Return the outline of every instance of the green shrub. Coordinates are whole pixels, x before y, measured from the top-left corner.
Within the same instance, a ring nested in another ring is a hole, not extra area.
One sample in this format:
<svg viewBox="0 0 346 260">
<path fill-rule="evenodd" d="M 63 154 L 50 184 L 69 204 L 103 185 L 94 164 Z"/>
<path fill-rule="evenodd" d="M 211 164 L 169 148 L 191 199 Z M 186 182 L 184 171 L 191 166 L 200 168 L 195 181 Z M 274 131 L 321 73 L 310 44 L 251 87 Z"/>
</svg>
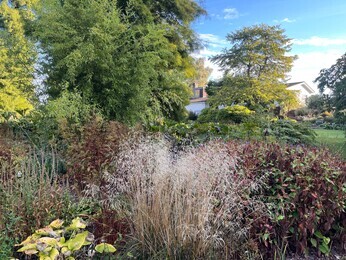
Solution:
<svg viewBox="0 0 346 260">
<path fill-rule="evenodd" d="M 276 138 L 278 140 L 293 144 L 313 144 L 315 140 L 316 135 L 315 132 L 308 127 L 301 123 L 298 123 L 291 120 L 280 120 L 282 119 L 275 121 L 271 122 L 269 127 L 270 129 L 270 134 Z"/>
<path fill-rule="evenodd" d="M 295 115 L 298 116 L 308 116 L 313 114 L 313 111 L 310 109 L 306 107 L 302 107 L 304 108 L 299 108 L 295 110 Z"/>
<path fill-rule="evenodd" d="M 228 106 L 224 108 L 227 111 L 229 119 L 234 122 L 237 123 L 241 123 L 251 115 L 255 113 L 255 112 L 251 110 L 244 106 L 240 105 L 234 105 L 232 106 Z"/>
<path fill-rule="evenodd" d="M 224 108 L 216 109 L 218 108 L 209 108 L 202 110 L 202 112 L 198 117 L 198 121 L 202 123 L 212 122 L 227 123 L 240 123 L 244 121 L 255 112 L 242 105 L 234 105 L 232 106 L 227 106 Z"/>
</svg>

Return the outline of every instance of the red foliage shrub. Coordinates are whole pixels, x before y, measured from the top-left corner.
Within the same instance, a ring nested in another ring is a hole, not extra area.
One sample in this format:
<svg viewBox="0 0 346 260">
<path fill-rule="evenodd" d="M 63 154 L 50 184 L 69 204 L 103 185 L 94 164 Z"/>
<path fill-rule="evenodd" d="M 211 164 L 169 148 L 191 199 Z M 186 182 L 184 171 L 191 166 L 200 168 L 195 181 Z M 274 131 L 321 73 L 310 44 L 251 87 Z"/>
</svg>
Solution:
<svg viewBox="0 0 346 260">
<path fill-rule="evenodd" d="M 112 244 L 116 241 L 121 243 L 124 241 L 119 241 L 122 237 L 131 233 L 131 227 L 130 223 L 128 219 L 119 217 L 114 210 L 107 209 L 103 209 L 97 217 L 92 219 L 92 232 L 95 236 L 95 238 L 101 241 Z"/>
<path fill-rule="evenodd" d="M 110 163 L 112 158 L 118 151 L 120 142 L 126 137 L 129 131 L 127 127 L 117 122 L 105 122 L 96 118 L 83 127 L 79 136 L 75 135 L 71 138 L 67 154 L 67 159 L 68 173 L 71 178 L 79 189 L 82 190 L 89 184 L 100 185 L 101 179 L 101 173 L 106 170 Z"/>
<path fill-rule="evenodd" d="M 257 216 L 256 220 L 252 225 L 252 233 L 258 240 L 264 250 L 271 253 L 287 245 L 289 250 L 299 253 L 306 253 L 308 248 L 316 247 L 319 252 L 328 253 L 330 244 L 328 240 L 341 241 L 344 248 L 346 244 L 345 216 L 346 198 L 346 162 L 332 154 L 327 150 L 312 147 L 271 144 L 259 142 L 252 142 L 237 147 L 241 161 L 239 167 L 249 178 L 256 179 L 263 178 L 264 184 L 261 190 L 252 196 L 257 197 L 268 205 L 270 214 L 266 216 Z"/>
</svg>

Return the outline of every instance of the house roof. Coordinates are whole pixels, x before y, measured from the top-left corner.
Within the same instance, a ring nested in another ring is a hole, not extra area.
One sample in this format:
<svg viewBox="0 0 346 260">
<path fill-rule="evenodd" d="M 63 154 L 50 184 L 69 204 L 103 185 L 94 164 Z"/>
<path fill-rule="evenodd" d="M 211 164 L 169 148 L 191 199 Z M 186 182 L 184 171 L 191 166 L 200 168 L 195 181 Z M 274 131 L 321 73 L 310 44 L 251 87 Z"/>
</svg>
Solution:
<svg viewBox="0 0 346 260">
<path fill-rule="evenodd" d="M 310 94 L 315 93 L 315 91 L 304 81 L 299 81 L 301 82 L 296 82 L 288 83 L 286 84 L 288 88 L 293 87 L 291 86 L 299 85 L 305 88 Z"/>
<path fill-rule="evenodd" d="M 208 100 L 208 97 L 201 97 L 203 98 L 198 98 L 190 99 L 190 103 L 204 102 Z"/>
</svg>

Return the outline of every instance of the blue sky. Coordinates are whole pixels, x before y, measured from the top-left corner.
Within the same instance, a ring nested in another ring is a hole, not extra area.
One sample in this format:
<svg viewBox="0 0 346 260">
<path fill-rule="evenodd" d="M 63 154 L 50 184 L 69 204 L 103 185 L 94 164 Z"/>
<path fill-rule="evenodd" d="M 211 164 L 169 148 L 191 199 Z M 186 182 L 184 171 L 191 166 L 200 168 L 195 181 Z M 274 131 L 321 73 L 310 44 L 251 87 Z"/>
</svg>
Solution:
<svg viewBox="0 0 346 260">
<path fill-rule="evenodd" d="M 264 23 L 271 25 L 281 24 L 281 28 L 285 29 L 285 34 L 292 39 L 292 48 L 291 55 L 298 55 L 298 60 L 295 61 L 294 66 L 290 74 L 291 81 L 305 81 L 314 88 L 313 80 L 317 77 L 320 70 L 329 67 L 335 63 L 336 59 L 346 52 L 346 0 L 299 0 L 203 0 L 201 4 L 207 11 L 208 15 L 197 20 L 193 25 L 193 27 L 205 44 L 205 48 L 200 51 L 196 56 L 201 57 L 209 57 L 220 52 L 223 48 L 227 48 L 231 45 L 225 40 L 225 36 L 229 33 L 247 26 Z M 217 66 L 207 61 L 208 66 L 214 69 L 212 78 L 217 78 L 222 75 Z"/>
</svg>

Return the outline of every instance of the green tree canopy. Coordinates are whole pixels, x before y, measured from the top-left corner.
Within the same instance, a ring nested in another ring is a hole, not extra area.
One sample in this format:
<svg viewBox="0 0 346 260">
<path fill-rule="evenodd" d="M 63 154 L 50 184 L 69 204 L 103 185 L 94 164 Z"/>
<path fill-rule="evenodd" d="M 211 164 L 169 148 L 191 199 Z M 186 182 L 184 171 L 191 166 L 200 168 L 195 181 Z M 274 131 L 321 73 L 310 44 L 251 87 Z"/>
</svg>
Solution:
<svg viewBox="0 0 346 260">
<path fill-rule="evenodd" d="M 217 64 L 218 64 L 227 72 L 231 72 L 235 75 L 239 75 L 254 78 L 258 78 L 267 76 L 273 79 L 285 79 L 286 73 L 291 70 L 295 56 L 285 56 L 291 49 L 290 39 L 284 34 L 284 30 L 277 26 L 272 26 L 261 24 L 243 28 L 227 35 L 227 40 L 231 43 L 232 47 L 229 49 L 224 49 L 222 53 L 214 56 L 211 60 Z"/>
<path fill-rule="evenodd" d="M 220 54 L 215 56 L 210 59 L 226 71 L 223 80 L 218 84 L 209 84 L 207 91 L 213 95 L 210 99 L 211 105 L 223 105 L 242 104 L 247 106 L 251 109 L 260 109 L 268 106 L 273 106 L 275 101 L 288 108 L 295 108 L 299 103 L 295 92 L 287 90 L 284 81 L 286 74 L 292 67 L 295 56 L 287 56 L 286 54 L 290 49 L 290 39 L 284 34 L 284 30 L 277 26 L 271 26 L 263 24 L 240 29 L 233 33 L 228 34 L 227 39 L 232 45 L 231 49 L 226 49 Z"/>
<path fill-rule="evenodd" d="M 190 51 L 195 49 L 198 45 L 197 37 L 193 30 L 190 27 L 190 23 L 200 16 L 206 14 L 206 12 L 195 0 L 167 0 L 163 1 L 151 0 L 118 0 L 117 5 L 123 14 L 132 14 L 130 16 L 135 23 L 148 24 L 146 23 L 167 24 L 175 27 L 175 33 L 167 36 L 171 42 L 179 43 L 182 51 Z"/>
<path fill-rule="evenodd" d="M 215 94 L 211 96 L 209 101 L 212 106 L 230 106 L 236 104 L 244 105 L 253 110 L 261 109 L 270 105 L 274 105 L 275 101 L 283 105 L 288 109 L 294 108 L 298 105 L 298 101 L 294 92 L 287 90 L 287 86 L 283 83 L 280 83 L 275 80 L 265 79 L 267 80 L 261 79 L 238 76 L 227 76 L 223 79 L 221 88 L 215 91 Z"/>
<path fill-rule="evenodd" d="M 342 122 L 346 122 L 346 52 L 342 57 L 338 59 L 334 65 L 327 69 L 322 69 L 319 75 L 314 82 L 318 82 L 318 87 L 321 93 L 322 93 L 327 89 L 331 90 L 332 102 L 335 107 L 337 116 Z"/>
<path fill-rule="evenodd" d="M 191 77 L 191 81 L 197 84 L 197 86 L 203 86 L 207 85 L 209 76 L 210 76 L 213 70 L 209 67 L 205 67 L 205 58 L 196 58 L 193 60 L 193 64 L 195 71 L 192 78 Z"/>
<path fill-rule="evenodd" d="M 59 96 L 64 89 L 82 92 L 83 98 L 96 105 L 110 118 L 131 123 L 141 120 L 150 120 L 163 116 L 175 119 L 181 117 L 188 102 L 189 92 L 186 79 L 188 64 L 191 63 L 191 58 L 182 56 L 180 52 L 180 46 L 169 40 L 169 36 L 174 35 L 176 31 L 174 25 L 155 23 L 139 23 L 132 19 L 133 13 L 128 5 L 127 10 L 123 15 L 116 2 L 105 0 L 65 0 L 63 5 L 56 4 L 44 9 L 36 26 L 36 34 L 48 59 L 44 67 L 47 75 L 47 84 L 48 92 L 52 98 Z"/>
<path fill-rule="evenodd" d="M 22 0 L 24 1 L 2 1 L 0 4 L 0 76 L 0 121 L 11 115 L 19 116 L 33 109 L 34 85 L 33 86 L 34 74 L 35 53 L 33 44 L 25 35 L 25 24 L 26 20 L 32 19 L 34 15 L 31 8 L 37 1 Z"/>
</svg>

